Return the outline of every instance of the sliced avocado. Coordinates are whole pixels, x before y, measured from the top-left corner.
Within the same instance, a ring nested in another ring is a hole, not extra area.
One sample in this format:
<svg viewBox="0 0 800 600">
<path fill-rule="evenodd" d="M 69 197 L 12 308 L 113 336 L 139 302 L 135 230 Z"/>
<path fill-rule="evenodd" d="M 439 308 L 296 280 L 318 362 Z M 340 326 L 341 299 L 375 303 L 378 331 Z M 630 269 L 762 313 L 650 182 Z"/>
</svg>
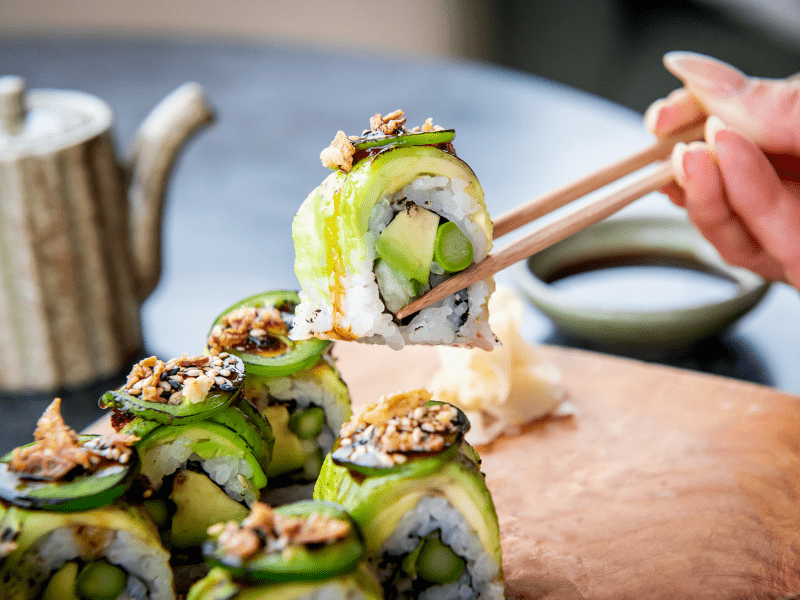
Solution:
<svg viewBox="0 0 800 600">
<path fill-rule="evenodd" d="M 376 251 L 378 257 L 384 260 L 392 267 L 409 278 L 423 284 L 428 282 L 439 220 L 439 216 L 434 213 L 411 203 L 406 209 L 398 213 L 377 238 Z"/>
<path fill-rule="evenodd" d="M 222 424 L 208 421 L 184 425 L 161 426 L 138 443 L 138 449 L 142 463 L 141 473 L 154 483 L 155 473 L 159 471 L 158 458 L 153 458 L 151 451 L 163 445 L 174 443 L 178 441 L 188 443 L 193 451 L 204 460 L 225 456 L 246 460 L 253 472 L 252 485 L 257 489 L 261 489 L 267 485 L 267 477 L 253 451 L 244 439 L 235 432 Z"/>
<path fill-rule="evenodd" d="M 417 297 L 420 286 L 418 282 L 411 280 L 399 271 L 391 267 L 386 261 L 378 259 L 374 265 L 374 272 L 383 302 L 387 309 L 392 313 L 396 313 L 402 308 L 406 306 Z"/>
<path fill-rule="evenodd" d="M 186 470 L 181 470 L 176 473 L 170 498 L 176 504 L 176 511 L 172 519 L 171 535 L 172 546 L 184 548 L 200 545 L 207 537 L 207 529 L 213 524 L 230 520 L 241 521 L 250 513 L 246 507 L 227 496 L 223 490 L 206 475 Z M 203 502 L 197 502 L 198 497 Z"/>
<path fill-rule="evenodd" d="M 57 571 L 52 575 L 42 595 L 42 600 L 79 600 L 76 590 L 76 583 L 78 572 L 78 564 L 75 562 L 67 562 Z"/>
<path fill-rule="evenodd" d="M 270 423 L 275 437 L 275 443 L 271 461 L 267 472 L 268 476 L 272 477 L 303 468 L 305 461 L 305 453 L 297 435 L 290 430 L 289 425 L 290 416 L 287 407 L 283 405 L 270 405 L 261 411 Z"/>
</svg>

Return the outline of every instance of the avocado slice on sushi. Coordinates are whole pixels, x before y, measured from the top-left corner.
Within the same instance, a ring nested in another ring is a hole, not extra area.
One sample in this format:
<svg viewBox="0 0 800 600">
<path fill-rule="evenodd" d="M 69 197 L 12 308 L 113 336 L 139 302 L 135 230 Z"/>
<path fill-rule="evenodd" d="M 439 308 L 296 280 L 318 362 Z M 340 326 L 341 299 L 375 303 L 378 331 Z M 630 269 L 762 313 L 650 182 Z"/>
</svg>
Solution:
<svg viewBox="0 0 800 600">
<path fill-rule="evenodd" d="M 169 499 L 175 504 L 176 510 L 171 521 L 171 544 L 181 549 L 199 545 L 208 538 L 207 529 L 218 522 L 232 520 L 239 521 L 245 518 L 249 511 L 245 506 L 229 497 L 219 486 L 203 474 L 187 470 L 180 470 L 175 474 Z"/>
</svg>

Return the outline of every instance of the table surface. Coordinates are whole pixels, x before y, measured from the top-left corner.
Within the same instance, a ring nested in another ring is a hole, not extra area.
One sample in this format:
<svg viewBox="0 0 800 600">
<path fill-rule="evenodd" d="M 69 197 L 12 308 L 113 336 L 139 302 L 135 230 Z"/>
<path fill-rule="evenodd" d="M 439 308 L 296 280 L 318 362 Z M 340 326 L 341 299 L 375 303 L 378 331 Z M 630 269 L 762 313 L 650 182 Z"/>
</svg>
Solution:
<svg viewBox="0 0 800 600">
<path fill-rule="evenodd" d="M 494 215 L 642 148 L 653 140 L 641 127 L 641 115 L 590 95 L 534 77 L 485 64 L 369 54 L 347 54 L 330 50 L 147 39 L 0 39 L 0 63 L 4 74 L 22 75 L 30 88 L 80 89 L 106 100 L 115 113 L 115 135 L 122 152 L 141 121 L 159 100 L 187 80 L 202 84 L 217 112 L 217 122 L 190 143 L 178 161 L 169 187 L 164 226 L 164 268 L 160 285 L 142 307 L 146 353 L 166 357 L 202 351 L 208 327 L 220 311 L 243 297 L 268 289 L 296 289 L 290 222 L 302 200 L 327 174 L 317 158 L 338 130 L 360 132 L 373 114 L 403 108 L 412 126 L 432 116 L 436 123 L 457 129 L 456 148 L 481 179 L 490 213 Z M 748 380 L 800 395 L 800 295 L 788 286 L 774 285 L 760 305 L 722 336 L 708 340 L 689 354 L 663 361 L 671 365 Z M 0 444 L 7 449 L 30 440 L 35 423 L 51 396 L 0 395 L 0 418 L 4 424 Z M 65 417 L 73 427 L 82 428 L 101 414 L 95 403 L 100 393 L 122 381 L 122 375 L 83 389 L 64 392 Z M 535 310 L 527 310 L 524 334 L 532 342 L 577 346 Z M 683 215 L 660 194 L 652 194 L 623 211 L 622 216 L 649 214 Z M 511 275 L 504 271 L 497 278 L 500 283 L 512 285 Z M 203 269 L 186 267 L 188 259 Z"/>
</svg>

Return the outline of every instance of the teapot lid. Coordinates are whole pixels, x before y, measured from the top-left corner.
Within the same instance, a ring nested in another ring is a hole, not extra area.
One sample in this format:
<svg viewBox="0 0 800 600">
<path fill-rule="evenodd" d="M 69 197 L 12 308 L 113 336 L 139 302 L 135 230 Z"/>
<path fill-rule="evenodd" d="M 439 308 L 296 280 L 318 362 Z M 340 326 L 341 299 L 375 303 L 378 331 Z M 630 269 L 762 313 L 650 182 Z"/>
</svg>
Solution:
<svg viewBox="0 0 800 600">
<path fill-rule="evenodd" d="M 2 76 L 0 80 L 0 160 L 11 160 L 25 156 L 49 154 L 63 148 L 75 145 L 98 135 L 112 126 L 112 112 L 108 105 L 98 98 L 82 92 L 53 90 L 26 90 L 24 80 L 16 76 Z"/>
</svg>

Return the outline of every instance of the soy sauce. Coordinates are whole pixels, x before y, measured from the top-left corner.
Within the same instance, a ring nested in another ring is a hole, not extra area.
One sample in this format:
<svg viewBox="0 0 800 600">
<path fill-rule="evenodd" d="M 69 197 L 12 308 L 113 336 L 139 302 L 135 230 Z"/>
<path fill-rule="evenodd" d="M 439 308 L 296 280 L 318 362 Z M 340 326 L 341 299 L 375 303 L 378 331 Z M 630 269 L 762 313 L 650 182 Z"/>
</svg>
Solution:
<svg viewBox="0 0 800 600">
<path fill-rule="evenodd" d="M 595 308 L 613 310 L 651 311 L 688 309 L 696 306 L 725 301 L 734 297 L 738 289 L 738 283 L 727 274 L 692 258 L 665 254 L 661 255 L 623 255 L 601 258 L 569 265 L 553 272 L 545 279 L 562 298 Z"/>
</svg>

